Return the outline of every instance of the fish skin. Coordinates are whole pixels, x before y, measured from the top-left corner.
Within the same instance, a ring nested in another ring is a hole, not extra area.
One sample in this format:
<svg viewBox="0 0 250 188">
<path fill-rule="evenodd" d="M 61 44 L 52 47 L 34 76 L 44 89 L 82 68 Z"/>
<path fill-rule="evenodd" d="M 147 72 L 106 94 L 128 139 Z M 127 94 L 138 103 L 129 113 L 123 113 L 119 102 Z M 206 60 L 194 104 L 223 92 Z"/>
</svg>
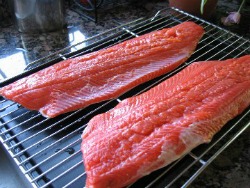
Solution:
<svg viewBox="0 0 250 188">
<path fill-rule="evenodd" d="M 16 102 L 29 109 L 39 111 L 46 117 L 54 117 L 64 113 L 86 107 L 92 104 L 117 97 L 136 86 L 168 72 L 185 62 L 195 49 L 197 44 L 204 33 L 204 31 L 202 27 L 192 22 L 185 22 L 174 27 L 152 32 L 136 38 L 123 42 L 112 47 L 71 59 L 68 59 L 40 71 L 27 77 L 21 79 L 0 89 L 0 94 L 6 98 Z"/>
<path fill-rule="evenodd" d="M 83 155 L 85 170 L 87 174 L 86 187 L 97 188 L 101 188 L 105 187 L 114 188 L 124 187 L 134 182 L 140 178 L 152 172 L 169 164 L 187 153 L 197 146 L 204 143 L 208 143 L 217 132 L 230 120 L 239 114 L 250 105 L 250 54 L 239 58 L 220 61 L 195 62 L 174 76 L 168 79 L 146 92 L 139 95 L 124 100 L 111 110 L 105 113 L 96 116 L 90 120 L 82 135 L 82 141 L 81 150 Z"/>
</svg>

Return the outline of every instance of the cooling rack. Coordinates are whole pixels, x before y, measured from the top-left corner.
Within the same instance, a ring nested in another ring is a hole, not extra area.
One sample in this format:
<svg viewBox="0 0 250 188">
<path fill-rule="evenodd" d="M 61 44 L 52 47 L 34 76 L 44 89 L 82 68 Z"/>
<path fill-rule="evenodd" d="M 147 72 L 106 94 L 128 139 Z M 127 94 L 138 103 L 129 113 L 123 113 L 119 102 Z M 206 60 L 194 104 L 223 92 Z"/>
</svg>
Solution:
<svg viewBox="0 0 250 188">
<path fill-rule="evenodd" d="M 116 99 L 111 100 L 92 105 L 86 108 L 62 115 L 52 119 L 47 119 L 37 112 L 30 111 L 13 102 L 0 98 L 0 140 L 7 151 L 31 186 L 44 188 L 47 187 L 83 187 L 86 179 L 86 175 L 82 161 L 82 155 L 80 151 L 81 138 L 81 134 L 87 123 L 93 116 L 107 111 L 112 108 L 125 98 L 138 94 L 156 85 L 179 71 L 195 61 L 218 59 L 221 60 L 241 56 L 250 52 L 250 41 L 217 26 L 173 8 L 167 8 L 158 12 L 151 17 L 138 19 L 126 24 L 119 24 L 119 21 L 114 20 L 119 26 L 100 34 L 87 39 L 77 44 L 63 49 L 55 53 L 33 62 L 27 68 L 25 72 L 19 75 L 8 79 L 0 83 L 3 86 L 20 78 L 31 74 L 39 70 L 65 59 L 71 58 L 114 45 L 128 39 L 136 37 L 146 33 L 166 27 L 171 27 L 185 21 L 192 21 L 204 27 L 206 33 L 199 43 L 197 49 L 186 63 L 169 73 L 139 86 L 122 95 Z M 128 187 L 168 187 L 172 186 L 183 187 L 190 185 L 197 176 L 229 145 L 245 130 L 250 126 L 250 107 L 240 115 L 226 124 L 220 132 L 216 134 L 211 143 L 199 146 L 183 157 L 166 167 L 154 172 L 146 177 L 142 178 Z M 86 47 L 80 49 L 77 47 L 84 43 Z M 73 53 L 71 49 L 77 49 Z"/>
</svg>

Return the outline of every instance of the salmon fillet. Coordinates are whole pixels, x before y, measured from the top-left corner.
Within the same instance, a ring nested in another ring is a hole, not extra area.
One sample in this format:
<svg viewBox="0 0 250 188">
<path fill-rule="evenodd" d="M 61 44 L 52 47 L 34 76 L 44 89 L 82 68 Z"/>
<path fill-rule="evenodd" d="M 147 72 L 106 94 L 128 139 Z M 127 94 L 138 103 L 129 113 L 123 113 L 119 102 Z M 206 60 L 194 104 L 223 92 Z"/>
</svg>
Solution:
<svg viewBox="0 0 250 188">
<path fill-rule="evenodd" d="M 116 188 L 123 187 L 154 171 L 167 165 L 179 158 L 200 144 L 209 142 L 212 138 L 223 126 L 227 122 L 239 114 L 250 105 L 250 54 L 237 59 L 230 59 L 223 61 L 217 61 L 197 62 L 192 64 L 171 78 L 166 80 L 143 94 L 124 100 L 111 110 L 103 114 L 100 114 L 91 119 L 82 135 L 82 141 L 81 150 L 83 154 L 85 168 L 87 175 L 86 186 L 94 188 L 105 188 L 103 187 Z"/>
<path fill-rule="evenodd" d="M 39 111 L 46 117 L 54 117 L 61 114 L 83 108 L 89 105 L 117 97 L 127 91 L 138 85 L 168 72 L 172 70 L 188 59 L 195 49 L 197 44 L 204 32 L 202 27 L 192 22 L 186 22 L 169 29 L 163 29 L 159 31 L 155 31 L 144 35 L 121 43 L 112 47 L 71 59 L 65 60 L 61 62 L 15 82 L 0 89 L 0 94 L 8 99 L 16 102 L 29 109 Z"/>
</svg>

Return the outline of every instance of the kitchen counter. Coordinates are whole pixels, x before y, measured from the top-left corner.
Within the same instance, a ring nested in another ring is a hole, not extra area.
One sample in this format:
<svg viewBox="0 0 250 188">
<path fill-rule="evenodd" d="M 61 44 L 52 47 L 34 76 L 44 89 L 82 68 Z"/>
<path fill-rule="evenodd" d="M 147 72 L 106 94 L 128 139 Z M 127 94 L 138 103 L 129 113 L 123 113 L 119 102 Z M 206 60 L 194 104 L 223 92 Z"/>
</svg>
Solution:
<svg viewBox="0 0 250 188">
<path fill-rule="evenodd" d="M 114 8 L 109 9 L 109 11 L 99 10 L 97 24 L 85 17 L 87 16 L 93 16 L 93 12 L 86 12 L 77 11 L 70 6 L 67 2 L 66 17 L 66 24 L 64 29 L 59 31 L 47 33 L 33 34 L 26 34 L 18 32 L 15 26 L 12 22 L 6 22 L 0 29 L 0 79 L 3 79 L 14 76 L 22 72 L 31 62 L 53 53 L 63 48 L 70 46 L 90 37 L 101 33 L 118 25 L 114 18 L 121 23 L 125 23 L 150 14 L 155 13 L 159 10 L 167 6 L 167 1 L 156 0 L 152 1 L 143 1 L 144 3 L 125 4 L 121 6 L 112 5 Z M 250 128 L 248 128 L 224 151 L 208 166 L 192 184 L 190 187 L 223 187 L 227 188 L 240 187 L 249 187 L 250 177 Z M 218 2 L 217 13 L 214 18 L 208 21 L 232 31 L 243 37 L 250 39 L 249 6 L 243 10 L 244 13 L 240 24 L 235 26 L 227 27 L 222 26 L 219 21 L 222 16 L 231 11 L 236 11 L 239 5 L 239 1 L 233 0 L 230 1 L 222 0 Z"/>
<path fill-rule="evenodd" d="M 83 14 L 87 16 L 94 17 L 92 12 L 85 12 L 70 8 L 67 8 L 66 13 L 66 24 L 64 29 L 56 32 L 33 34 L 20 33 L 12 22 L 4 23 L 0 31 L 0 65 L 1 69 L 8 69 L 11 71 L 6 71 L 4 75 L 0 74 L 0 79 L 13 76 L 23 71 L 29 63 L 48 55 L 61 49 L 75 44 L 87 38 L 101 33 L 119 25 L 112 20 L 119 20 L 120 23 L 126 23 L 147 15 L 152 15 L 167 6 L 167 2 L 162 0 L 155 0 L 148 3 L 135 3 L 130 5 L 122 6 L 108 5 L 108 7 L 115 7 L 111 9 L 98 10 L 98 22 L 96 23 L 81 15 Z M 228 3 L 224 0 L 219 2 L 217 10 L 217 15 L 212 19 L 210 21 L 218 25 L 223 27 L 219 21 L 221 17 L 226 15 L 226 12 L 232 11 L 236 11 L 239 5 L 238 1 L 233 0 Z M 248 38 L 250 38 L 250 24 L 248 19 L 250 12 L 246 9 L 239 25 L 225 28 L 237 33 L 241 36 Z M 8 67 L 16 66 L 15 71 Z M 124 0 L 118 0 L 118 1 L 124 2 Z M 143 2 L 148 2 L 150 1 L 144 0 Z"/>
</svg>

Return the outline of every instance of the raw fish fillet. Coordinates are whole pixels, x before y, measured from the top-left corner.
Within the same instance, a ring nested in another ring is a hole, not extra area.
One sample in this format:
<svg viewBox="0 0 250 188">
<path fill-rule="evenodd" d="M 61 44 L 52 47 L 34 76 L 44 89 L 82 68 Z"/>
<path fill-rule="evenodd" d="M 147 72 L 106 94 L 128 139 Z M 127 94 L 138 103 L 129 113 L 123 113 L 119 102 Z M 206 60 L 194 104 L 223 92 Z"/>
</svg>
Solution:
<svg viewBox="0 0 250 188">
<path fill-rule="evenodd" d="M 200 144 L 209 142 L 215 133 L 219 131 L 228 121 L 239 114 L 250 105 L 250 54 L 237 59 L 231 59 L 223 61 L 218 61 L 196 62 L 186 68 L 179 73 L 148 91 L 140 95 L 124 100 L 111 110 L 103 114 L 100 114 L 91 119 L 82 135 L 82 143 L 81 150 L 83 154 L 85 168 L 87 175 L 86 187 L 99 188 L 117 188 L 126 186 L 157 169 L 164 167 L 185 154 Z"/>
<path fill-rule="evenodd" d="M 164 29 L 159 31 L 155 31 L 137 38 L 126 41 L 112 47 L 95 52 L 72 59 L 68 59 L 20 80 L 1 89 L 0 94 L 6 98 L 16 102 L 29 109 L 39 111 L 46 117 L 54 117 L 60 114 L 86 107 L 86 106 L 106 100 L 117 97 L 132 88 L 138 85 L 168 72 L 175 68 L 185 61 L 192 53 L 195 49 L 197 44 L 204 32 L 202 27 L 192 22 L 186 22 L 169 29 Z"/>
</svg>

